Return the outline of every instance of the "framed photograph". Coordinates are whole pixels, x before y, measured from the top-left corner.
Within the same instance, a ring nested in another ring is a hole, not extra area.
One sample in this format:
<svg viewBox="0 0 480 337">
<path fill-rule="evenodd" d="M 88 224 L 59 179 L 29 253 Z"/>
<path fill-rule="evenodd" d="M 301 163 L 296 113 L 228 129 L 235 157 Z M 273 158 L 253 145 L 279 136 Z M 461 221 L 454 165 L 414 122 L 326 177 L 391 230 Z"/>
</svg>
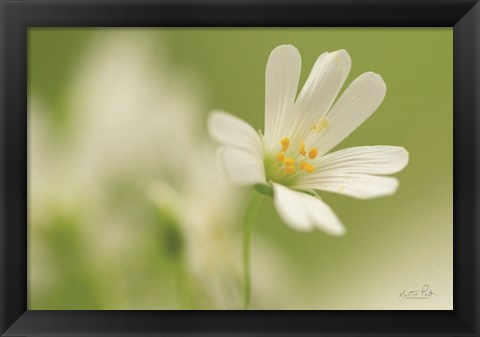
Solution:
<svg viewBox="0 0 480 337">
<path fill-rule="evenodd" d="M 262 1 L 110 1 L 0 0 L 1 217 L 0 336 L 479 336 L 479 278 L 478 165 L 480 69 L 480 6 L 477 1 Z"/>
</svg>

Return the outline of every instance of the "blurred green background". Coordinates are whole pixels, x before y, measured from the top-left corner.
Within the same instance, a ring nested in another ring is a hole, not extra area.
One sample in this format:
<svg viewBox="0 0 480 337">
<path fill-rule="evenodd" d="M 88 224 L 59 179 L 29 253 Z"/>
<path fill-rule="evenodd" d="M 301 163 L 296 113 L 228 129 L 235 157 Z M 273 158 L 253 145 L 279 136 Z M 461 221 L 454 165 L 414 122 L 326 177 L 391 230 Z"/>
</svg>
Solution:
<svg viewBox="0 0 480 337">
<path fill-rule="evenodd" d="M 348 233 L 343 237 L 332 237 L 321 232 L 297 233 L 282 223 L 268 198 L 263 203 L 252 241 L 253 309 L 452 309 L 452 190 L 453 139 L 452 134 L 453 70 L 452 30 L 448 28 L 290 28 L 100 29 L 30 28 L 29 33 L 29 178 L 29 309 L 241 309 L 241 218 L 249 190 L 235 189 L 222 180 L 214 165 L 213 147 L 206 134 L 205 117 L 211 109 L 218 108 L 243 118 L 258 129 L 263 127 L 265 65 L 270 51 L 279 44 L 294 44 L 302 55 L 301 85 L 306 79 L 316 58 L 323 52 L 346 48 L 352 59 L 352 69 L 346 84 L 365 71 L 381 73 L 387 85 L 387 96 L 378 110 L 336 149 L 364 145 L 399 145 L 410 152 L 410 164 L 399 174 L 400 188 L 394 196 L 364 201 L 324 192 L 320 194 L 344 223 Z M 406 300 L 398 295 L 403 291 L 417 290 L 427 283 L 436 294 L 428 300 Z"/>
</svg>

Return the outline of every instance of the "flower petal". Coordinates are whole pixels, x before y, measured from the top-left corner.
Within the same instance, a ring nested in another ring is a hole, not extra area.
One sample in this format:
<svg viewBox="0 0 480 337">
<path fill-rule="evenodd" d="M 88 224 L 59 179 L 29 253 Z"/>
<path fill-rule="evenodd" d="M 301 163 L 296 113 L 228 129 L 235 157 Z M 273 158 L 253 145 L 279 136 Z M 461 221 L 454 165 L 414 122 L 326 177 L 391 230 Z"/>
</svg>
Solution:
<svg viewBox="0 0 480 337">
<path fill-rule="evenodd" d="M 380 75 L 371 72 L 367 72 L 355 79 L 345 91 L 326 116 L 325 127 L 316 133 L 311 132 L 305 143 L 312 147 L 314 145 L 318 147 L 319 155 L 323 155 L 342 141 L 364 122 L 369 117 L 370 117 L 382 102 L 385 96 L 386 90 L 386 86 Z"/>
<path fill-rule="evenodd" d="M 393 174 L 399 172 L 407 165 L 409 158 L 409 154 L 403 147 L 389 146 L 364 146 L 349 148 L 328 154 L 320 158 L 316 166 L 318 171 L 322 174 L 326 172 L 345 173 L 370 174 Z"/>
<path fill-rule="evenodd" d="M 275 48 L 270 54 L 266 70 L 265 114 L 265 126 L 264 133 L 267 149 L 273 151 L 282 137 L 286 136 L 288 126 L 292 117 L 294 103 L 297 92 L 298 82 L 301 69 L 301 58 L 299 52 L 294 46 L 288 45 L 282 45 Z"/>
<path fill-rule="evenodd" d="M 324 53 L 318 57 L 308 78 L 299 95 L 295 105 L 295 117 L 289 134 L 295 141 L 304 140 L 308 136 L 313 125 L 323 116 L 328 112 L 346 79 L 351 69 L 351 60 L 349 54 L 344 50 L 339 50 L 329 53 Z"/>
<path fill-rule="evenodd" d="M 234 183 L 242 185 L 266 184 L 266 180 L 264 167 L 262 157 L 240 148 L 224 146 L 218 150 L 218 161 L 221 166 L 224 167 L 227 175 Z"/>
<path fill-rule="evenodd" d="M 305 193 L 292 190 L 280 184 L 272 183 L 274 191 L 274 203 L 277 210 L 284 222 L 294 229 L 302 231 L 307 231 L 314 228 L 318 228 L 332 235 L 343 235 L 345 231 L 344 227 L 328 205 L 318 198 Z"/>
<path fill-rule="evenodd" d="M 210 112 L 208 119 L 208 129 L 212 138 L 222 144 L 240 148 L 253 153 L 261 157 L 263 152 L 261 139 L 257 132 L 247 123 L 239 118 L 225 112 L 217 110 Z"/>
<path fill-rule="evenodd" d="M 311 174 L 305 175 L 296 183 L 295 187 L 320 190 L 332 192 L 360 199 L 368 199 L 395 194 L 399 184 L 397 179 L 392 177 L 379 176 L 364 174 L 354 174 L 330 171 L 332 172 L 315 172 Z"/>
</svg>

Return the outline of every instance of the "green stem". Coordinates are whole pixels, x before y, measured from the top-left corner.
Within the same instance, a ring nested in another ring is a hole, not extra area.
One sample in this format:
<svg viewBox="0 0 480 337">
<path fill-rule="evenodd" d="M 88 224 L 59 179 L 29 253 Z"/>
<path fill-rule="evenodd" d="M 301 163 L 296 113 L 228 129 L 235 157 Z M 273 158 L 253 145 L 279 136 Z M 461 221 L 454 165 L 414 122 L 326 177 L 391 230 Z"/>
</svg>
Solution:
<svg viewBox="0 0 480 337">
<path fill-rule="evenodd" d="M 253 191 L 253 194 L 248 205 L 245 218 L 244 226 L 243 249 L 243 256 L 244 278 L 244 308 L 245 310 L 249 309 L 250 303 L 250 295 L 251 291 L 250 282 L 250 245 L 251 235 L 253 224 L 255 219 L 262 199 L 262 194 Z"/>
</svg>

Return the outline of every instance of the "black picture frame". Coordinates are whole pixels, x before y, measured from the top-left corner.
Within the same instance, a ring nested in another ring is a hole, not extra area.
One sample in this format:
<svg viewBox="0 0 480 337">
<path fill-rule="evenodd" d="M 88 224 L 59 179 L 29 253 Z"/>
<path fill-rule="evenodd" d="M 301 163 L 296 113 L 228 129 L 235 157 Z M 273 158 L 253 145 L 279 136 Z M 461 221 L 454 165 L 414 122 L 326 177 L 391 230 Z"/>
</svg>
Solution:
<svg viewBox="0 0 480 337">
<path fill-rule="evenodd" d="M 0 336 L 294 336 L 479 336 L 479 215 L 478 211 L 479 175 L 480 4 L 472 0 L 315 0 L 282 0 L 278 1 L 256 0 L 197 0 L 158 1 L 150 0 L 72 0 L 0 0 L 1 41 L 0 118 L 0 170 L 0 248 L 1 269 L 0 280 Z M 27 310 L 27 106 L 27 30 L 35 26 L 48 27 L 165 26 L 251 26 L 257 27 L 278 26 L 321 27 L 325 26 L 416 27 L 453 27 L 454 33 L 454 282 L 454 309 L 450 311 L 31 311 Z"/>
</svg>

